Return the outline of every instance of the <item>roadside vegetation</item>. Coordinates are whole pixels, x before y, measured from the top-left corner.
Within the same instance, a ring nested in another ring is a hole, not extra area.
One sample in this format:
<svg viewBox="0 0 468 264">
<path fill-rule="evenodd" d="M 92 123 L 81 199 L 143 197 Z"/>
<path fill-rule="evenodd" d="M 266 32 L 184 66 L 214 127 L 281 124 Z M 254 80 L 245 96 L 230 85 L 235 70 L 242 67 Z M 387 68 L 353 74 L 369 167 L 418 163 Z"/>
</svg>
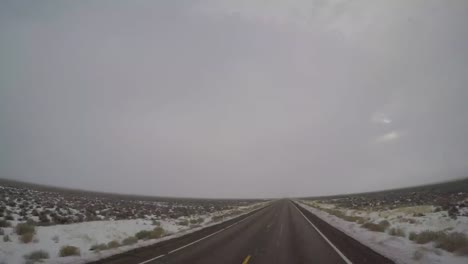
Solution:
<svg viewBox="0 0 468 264">
<path fill-rule="evenodd" d="M 214 222 L 218 222 L 223 220 L 224 218 L 224 216 L 222 215 L 217 215 L 215 216 L 214 216 L 210 219 Z"/>
<path fill-rule="evenodd" d="M 136 233 L 135 236 L 138 240 L 143 240 L 154 239 L 162 237 L 165 234 L 165 230 L 161 227 L 156 227 L 152 230 L 143 230 Z"/>
<path fill-rule="evenodd" d="M 34 251 L 26 255 L 24 255 L 24 259 L 26 260 L 25 264 L 30 264 L 39 262 L 43 262 L 44 260 L 49 258 L 49 253 L 43 250 L 36 250 L 38 251 Z"/>
<path fill-rule="evenodd" d="M 96 244 L 92 245 L 90 249 L 91 251 L 95 251 L 99 252 L 100 251 L 106 250 L 108 249 L 108 245 L 103 243 L 99 244 Z"/>
<path fill-rule="evenodd" d="M 32 241 L 33 241 L 35 233 L 36 233 L 35 226 L 30 224 L 25 223 L 21 223 L 16 226 L 15 231 L 19 238 L 23 243 L 29 243 Z"/>
<path fill-rule="evenodd" d="M 381 220 L 383 221 L 377 222 L 379 223 L 367 222 L 361 225 L 361 227 L 365 228 L 371 231 L 378 232 L 384 232 L 390 227 L 390 223 L 386 220 Z"/>
<path fill-rule="evenodd" d="M 401 228 L 395 227 L 393 227 L 389 229 L 388 233 L 393 236 L 404 237 L 406 237 L 406 235 L 405 231 Z"/>
<path fill-rule="evenodd" d="M 366 219 L 362 217 L 348 215 L 342 211 L 338 209 L 325 208 L 313 202 L 308 202 L 310 203 L 306 203 L 306 205 L 313 207 L 317 209 L 325 212 L 331 215 L 333 215 L 339 218 L 349 222 L 354 222 L 360 224 L 362 224 L 366 222 Z"/>
<path fill-rule="evenodd" d="M 122 245 L 130 245 L 134 244 L 138 242 L 138 239 L 134 236 L 130 237 L 125 238 L 122 242 Z"/>
<path fill-rule="evenodd" d="M 113 240 L 109 242 L 108 241 L 107 247 L 110 249 L 116 248 L 121 246 L 121 245 L 117 240 Z"/>
<path fill-rule="evenodd" d="M 176 224 L 183 226 L 188 226 L 189 224 L 189 220 L 185 219 L 183 219 L 177 222 L 179 223 Z"/>
<path fill-rule="evenodd" d="M 413 232 L 409 234 L 409 239 L 419 244 L 425 244 L 431 242 L 435 242 L 435 247 L 442 249 L 449 252 L 453 252 L 460 255 L 468 255 L 468 236 L 462 233 L 456 232 L 447 233 L 443 231 L 431 231 L 428 230 L 418 233 Z"/>
<path fill-rule="evenodd" d="M 80 256 L 81 254 L 80 249 L 78 247 L 66 245 L 61 248 L 59 254 L 60 257 L 75 256 Z"/>
</svg>

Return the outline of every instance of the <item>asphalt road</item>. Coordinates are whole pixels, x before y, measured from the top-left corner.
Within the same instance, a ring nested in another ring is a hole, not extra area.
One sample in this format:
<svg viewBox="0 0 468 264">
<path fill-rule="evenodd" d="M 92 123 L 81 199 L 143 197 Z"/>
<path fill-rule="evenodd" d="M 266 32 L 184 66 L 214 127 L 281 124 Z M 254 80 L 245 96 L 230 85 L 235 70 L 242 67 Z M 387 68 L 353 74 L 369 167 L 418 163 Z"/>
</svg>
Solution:
<svg viewBox="0 0 468 264">
<path fill-rule="evenodd" d="M 189 263 L 194 264 L 248 264 L 305 263 L 394 263 L 378 254 L 317 218 L 305 210 L 300 209 L 289 200 L 280 200 L 265 208 L 239 218 L 181 238 L 165 242 L 119 255 L 98 262 L 96 263 L 175 264 Z"/>
</svg>

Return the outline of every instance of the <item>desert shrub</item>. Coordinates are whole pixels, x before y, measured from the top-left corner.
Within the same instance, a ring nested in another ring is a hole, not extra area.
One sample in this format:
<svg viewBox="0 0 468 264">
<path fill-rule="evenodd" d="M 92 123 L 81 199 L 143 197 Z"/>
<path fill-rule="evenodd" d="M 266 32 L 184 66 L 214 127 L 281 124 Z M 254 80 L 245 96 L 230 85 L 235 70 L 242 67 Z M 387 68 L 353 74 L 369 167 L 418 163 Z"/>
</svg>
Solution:
<svg viewBox="0 0 468 264">
<path fill-rule="evenodd" d="M 50 223 L 50 219 L 48 217 L 47 213 L 43 212 L 41 212 L 39 216 L 39 221 L 40 223 L 38 224 L 43 225 L 48 225 Z"/>
<path fill-rule="evenodd" d="M 382 226 L 386 228 L 390 227 L 390 225 L 389 221 L 385 220 L 383 220 L 378 223 L 381 227 Z"/>
<path fill-rule="evenodd" d="M 135 235 L 136 238 L 140 240 L 141 239 L 148 239 L 150 236 L 151 231 L 146 230 L 142 230 L 142 231 L 137 232 Z"/>
<path fill-rule="evenodd" d="M 368 222 L 363 224 L 360 226 L 368 230 L 376 232 L 385 232 L 385 229 L 387 229 L 387 227 L 384 223 L 382 226 L 379 222 L 379 224 L 371 223 L 373 222 Z"/>
<path fill-rule="evenodd" d="M 16 233 L 21 236 L 21 235 L 25 234 L 30 233 L 34 234 L 35 232 L 35 226 L 33 225 L 22 223 L 21 223 L 17 225 L 15 229 Z"/>
<path fill-rule="evenodd" d="M 100 251 L 108 249 L 108 245 L 103 243 L 101 244 L 95 244 L 91 246 L 90 250 L 93 251 Z"/>
<path fill-rule="evenodd" d="M 151 231 L 150 236 L 149 238 L 153 239 L 162 237 L 164 233 L 164 229 L 161 227 L 157 227 L 155 228 Z"/>
<path fill-rule="evenodd" d="M 350 222 L 359 222 L 363 223 L 364 222 L 362 217 L 355 216 L 351 216 L 347 215 L 343 212 L 340 210 L 324 208 L 318 208 L 321 210 L 344 220 Z"/>
<path fill-rule="evenodd" d="M 204 221 L 206 220 L 202 217 L 197 217 L 199 218 L 194 218 L 190 219 L 190 223 L 191 225 L 195 225 L 203 223 L 203 221 Z"/>
<path fill-rule="evenodd" d="M 204 218 L 200 217 L 199 218 L 193 219 L 190 220 L 190 224 L 194 225 L 203 223 L 204 222 Z"/>
<path fill-rule="evenodd" d="M 366 219 L 362 217 L 355 222 L 361 225 L 365 223 L 366 223 L 367 219 Z"/>
<path fill-rule="evenodd" d="M 416 240 L 418 234 L 415 232 L 410 232 L 409 235 L 409 240 L 414 241 Z"/>
<path fill-rule="evenodd" d="M 178 225 L 187 226 L 189 225 L 189 221 L 187 219 L 183 219 L 183 220 L 178 221 Z"/>
<path fill-rule="evenodd" d="M 160 221 L 154 220 L 153 220 L 152 224 L 158 226 L 162 225 L 161 224 Z"/>
<path fill-rule="evenodd" d="M 37 225 L 37 222 L 30 218 L 29 217 L 26 221 L 26 224 L 34 226 Z"/>
<path fill-rule="evenodd" d="M 3 229 L 1 227 L 0 230 L 0 235 L 2 235 L 2 237 L 5 233 Z"/>
<path fill-rule="evenodd" d="M 229 213 L 227 214 L 230 216 L 235 216 L 243 213 L 243 211 L 236 209 L 234 210 L 233 210 Z"/>
<path fill-rule="evenodd" d="M 405 237 L 405 233 L 403 229 L 401 228 L 391 228 L 388 233 L 393 236 Z"/>
<path fill-rule="evenodd" d="M 30 253 L 31 254 L 24 255 L 24 257 L 27 261 L 27 263 L 43 262 L 41 261 L 49 258 L 49 253 L 43 250 L 38 250 Z"/>
<path fill-rule="evenodd" d="M 162 227 L 156 227 L 152 231 L 144 230 L 140 231 L 134 235 L 138 239 L 152 239 L 159 238 L 163 236 L 165 231 Z"/>
<path fill-rule="evenodd" d="M 134 244 L 138 242 L 138 239 L 136 237 L 132 236 L 133 237 L 128 237 L 123 240 L 122 243 L 124 245 L 130 245 Z"/>
<path fill-rule="evenodd" d="M 419 233 L 420 234 L 413 235 L 413 239 L 409 238 L 419 244 L 424 244 L 429 242 L 436 241 L 442 239 L 442 238 L 447 235 L 443 232 L 439 231 L 431 231 L 427 230 Z"/>
<path fill-rule="evenodd" d="M 223 218 L 223 215 L 216 215 L 218 216 L 213 216 L 212 219 L 213 222 L 217 222 L 223 220 L 224 216 Z"/>
<path fill-rule="evenodd" d="M 11 225 L 11 223 L 9 221 L 5 220 L 0 220 L 0 227 L 10 227 Z"/>
<path fill-rule="evenodd" d="M 107 245 L 109 249 L 114 248 L 116 248 L 122 245 L 118 242 L 119 241 L 113 240 L 111 241 L 107 244 Z"/>
<path fill-rule="evenodd" d="M 72 246 L 66 245 L 61 248 L 59 254 L 60 257 L 75 256 L 79 256 L 81 255 L 80 250 L 79 248 Z"/>
<path fill-rule="evenodd" d="M 364 222 L 362 217 L 354 216 L 343 215 L 341 218 L 346 221 L 351 222 Z"/>
<path fill-rule="evenodd" d="M 25 233 L 23 234 L 19 237 L 21 242 L 25 243 L 29 243 L 33 241 L 34 237 L 34 233 Z"/>
<path fill-rule="evenodd" d="M 10 242 L 11 240 L 9 236 L 10 235 L 6 235 L 3 237 L 3 241 L 6 242 Z"/>
<path fill-rule="evenodd" d="M 440 248 L 450 252 L 452 252 L 463 249 L 463 248 L 468 247 L 468 238 L 466 234 L 455 232 L 453 232 L 446 235 L 441 236 L 437 237 L 436 246 L 438 248 Z"/>
</svg>

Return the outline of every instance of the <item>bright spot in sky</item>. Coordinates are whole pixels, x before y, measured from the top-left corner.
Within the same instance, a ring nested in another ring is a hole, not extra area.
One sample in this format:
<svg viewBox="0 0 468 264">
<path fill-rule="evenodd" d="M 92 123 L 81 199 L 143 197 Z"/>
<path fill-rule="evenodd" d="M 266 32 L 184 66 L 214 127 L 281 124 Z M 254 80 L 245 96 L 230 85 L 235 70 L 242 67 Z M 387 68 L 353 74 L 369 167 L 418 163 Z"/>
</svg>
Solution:
<svg viewBox="0 0 468 264">
<path fill-rule="evenodd" d="M 375 123 L 382 124 L 389 124 L 393 121 L 391 119 L 384 114 L 382 113 L 374 113 L 371 118 L 371 121 Z"/>
<path fill-rule="evenodd" d="M 396 131 L 392 131 L 392 132 L 387 133 L 380 136 L 376 138 L 376 142 L 379 143 L 383 143 L 393 141 L 400 138 L 401 136 L 401 134 Z"/>
</svg>

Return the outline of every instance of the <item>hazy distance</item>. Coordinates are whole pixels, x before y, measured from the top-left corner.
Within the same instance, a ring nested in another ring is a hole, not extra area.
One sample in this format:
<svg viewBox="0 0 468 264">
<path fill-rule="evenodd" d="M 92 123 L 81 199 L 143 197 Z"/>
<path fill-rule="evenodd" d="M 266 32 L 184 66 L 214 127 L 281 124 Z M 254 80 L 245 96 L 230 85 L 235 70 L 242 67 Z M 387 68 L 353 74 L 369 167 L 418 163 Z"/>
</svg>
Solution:
<svg viewBox="0 0 468 264">
<path fill-rule="evenodd" d="M 0 177 L 75 188 L 137 194 L 201 197 L 271 197 L 319 195 L 367 191 L 443 181 L 468 176 L 468 1 L 409 1 L 237 1 L 200 0 L 196 1 L 32 1 L 0 1 Z"/>
</svg>

